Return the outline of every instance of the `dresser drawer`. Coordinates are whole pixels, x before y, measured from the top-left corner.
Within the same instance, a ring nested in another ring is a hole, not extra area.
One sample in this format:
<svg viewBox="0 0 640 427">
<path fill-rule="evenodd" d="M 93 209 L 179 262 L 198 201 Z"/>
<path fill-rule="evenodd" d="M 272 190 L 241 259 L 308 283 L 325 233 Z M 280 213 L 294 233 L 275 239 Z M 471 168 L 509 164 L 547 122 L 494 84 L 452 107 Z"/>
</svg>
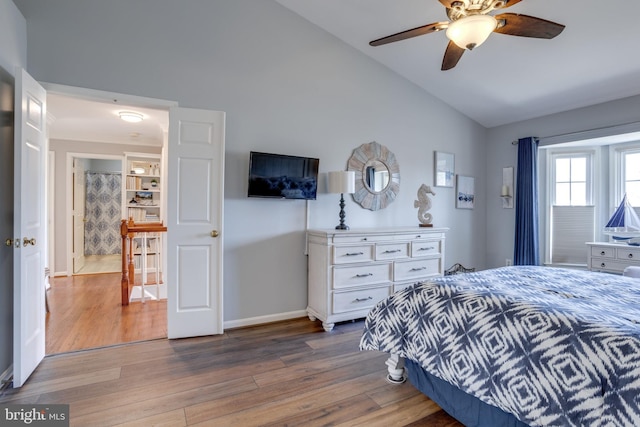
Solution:
<svg viewBox="0 0 640 427">
<path fill-rule="evenodd" d="M 616 249 L 616 258 L 622 261 L 636 261 L 640 262 L 640 249 L 627 247 L 625 248 L 620 248 Z"/>
<path fill-rule="evenodd" d="M 344 292 L 335 292 L 333 295 L 333 312 L 338 313 L 372 308 L 377 303 L 390 295 L 390 286 L 386 286 L 384 287 L 380 287 Z"/>
<path fill-rule="evenodd" d="M 407 241 L 403 243 L 385 244 L 376 244 L 375 255 L 376 260 L 384 260 L 405 258 L 409 258 L 410 245 Z"/>
<path fill-rule="evenodd" d="M 394 281 L 400 281 L 432 276 L 440 275 L 441 267 L 441 258 L 426 258 L 412 261 L 399 261 L 395 263 L 394 272 Z"/>
<path fill-rule="evenodd" d="M 333 238 L 333 243 L 337 245 L 343 244 L 364 243 L 374 243 L 380 241 L 389 241 L 391 237 L 382 235 L 366 235 L 368 236 L 360 235 L 335 235 Z"/>
<path fill-rule="evenodd" d="M 333 267 L 333 288 L 338 289 L 365 285 L 382 283 L 391 281 L 392 273 L 392 263 L 377 263 L 359 266 L 339 267 Z"/>
<path fill-rule="evenodd" d="M 425 233 L 419 232 L 414 233 L 407 233 L 399 234 L 395 236 L 395 240 L 439 240 L 444 238 L 444 233 L 440 233 L 426 232 Z"/>
<path fill-rule="evenodd" d="M 419 240 L 411 242 L 411 256 L 415 258 L 415 257 L 441 255 L 441 241 L 437 240 Z"/>
<path fill-rule="evenodd" d="M 593 258 L 589 267 L 592 270 L 600 270 L 613 272 L 622 273 L 625 267 L 629 266 L 630 264 L 623 261 L 613 260 L 602 258 Z"/>
<path fill-rule="evenodd" d="M 369 262 L 374 260 L 374 245 L 370 244 L 370 245 L 337 246 L 333 246 L 333 264 L 341 264 L 363 262 Z"/>
<path fill-rule="evenodd" d="M 614 248 L 608 247 L 604 247 L 592 246 L 591 249 L 591 256 L 596 257 L 615 258 L 616 254 L 616 249 Z"/>
</svg>

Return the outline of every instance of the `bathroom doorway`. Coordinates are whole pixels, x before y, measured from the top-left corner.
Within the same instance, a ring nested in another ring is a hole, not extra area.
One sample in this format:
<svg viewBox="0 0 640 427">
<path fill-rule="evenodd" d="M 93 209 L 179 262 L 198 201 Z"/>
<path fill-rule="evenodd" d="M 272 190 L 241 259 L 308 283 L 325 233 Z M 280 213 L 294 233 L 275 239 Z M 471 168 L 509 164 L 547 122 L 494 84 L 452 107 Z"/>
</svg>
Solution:
<svg viewBox="0 0 640 427">
<path fill-rule="evenodd" d="M 122 156 L 116 156 L 74 153 L 70 162 L 72 166 L 70 179 L 72 199 L 71 213 L 72 231 L 72 244 L 70 250 L 74 275 L 79 274 L 113 273 L 121 270 L 121 248 L 120 229 L 122 198 Z"/>
</svg>

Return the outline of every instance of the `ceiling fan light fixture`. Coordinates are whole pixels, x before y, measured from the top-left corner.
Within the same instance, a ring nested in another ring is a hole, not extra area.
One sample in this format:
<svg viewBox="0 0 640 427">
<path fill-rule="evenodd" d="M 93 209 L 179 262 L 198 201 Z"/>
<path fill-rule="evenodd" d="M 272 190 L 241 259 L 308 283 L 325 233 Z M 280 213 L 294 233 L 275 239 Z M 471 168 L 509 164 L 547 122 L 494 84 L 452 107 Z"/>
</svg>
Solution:
<svg viewBox="0 0 640 427">
<path fill-rule="evenodd" d="M 136 112 L 126 111 L 122 111 L 118 113 L 121 119 L 128 122 L 132 123 L 136 123 L 141 122 L 144 118 L 145 117 L 141 114 Z"/>
<path fill-rule="evenodd" d="M 497 24 L 497 20 L 491 15 L 478 14 L 464 17 L 450 23 L 446 31 L 446 36 L 460 48 L 470 50 L 482 44 L 496 28 Z"/>
</svg>

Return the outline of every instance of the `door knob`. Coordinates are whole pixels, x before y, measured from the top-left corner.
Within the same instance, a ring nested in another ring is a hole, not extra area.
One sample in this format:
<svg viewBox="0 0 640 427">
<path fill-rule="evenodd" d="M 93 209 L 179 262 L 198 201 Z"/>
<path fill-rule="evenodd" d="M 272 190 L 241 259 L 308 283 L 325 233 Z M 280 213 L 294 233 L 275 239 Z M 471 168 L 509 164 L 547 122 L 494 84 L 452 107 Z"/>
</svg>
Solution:
<svg viewBox="0 0 640 427">
<path fill-rule="evenodd" d="M 215 238 L 219 236 L 219 232 L 216 230 L 212 230 L 210 234 L 212 238 Z"/>
<path fill-rule="evenodd" d="M 36 239 L 34 238 L 29 239 L 25 237 L 24 239 L 23 237 L 23 246 L 25 247 L 29 245 L 31 245 L 35 246 L 36 244 Z"/>
<path fill-rule="evenodd" d="M 7 238 L 5 241 L 5 245 L 9 247 L 13 246 L 15 241 L 17 248 L 19 245 L 19 239 L 13 240 L 15 239 Z"/>
</svg>

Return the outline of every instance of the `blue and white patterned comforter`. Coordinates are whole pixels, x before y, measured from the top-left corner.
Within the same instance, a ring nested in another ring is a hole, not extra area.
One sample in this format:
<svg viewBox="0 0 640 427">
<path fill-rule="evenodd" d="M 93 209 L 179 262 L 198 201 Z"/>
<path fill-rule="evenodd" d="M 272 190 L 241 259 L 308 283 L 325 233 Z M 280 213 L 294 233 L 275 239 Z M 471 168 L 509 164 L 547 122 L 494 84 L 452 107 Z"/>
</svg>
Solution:
<svg viewBox="0 0 640 427">
<path fill-rule="evenodd" d="M 368 315 L 360 344 L 361 349 L 389 352 L 417 362 L 427 371 L 485 402 L 512 414 L 527 424 L 541 426 L 640 426 L 640 280 L 607 274 L 555 268 L 526 266 L 508 267 L 434 279 L 402 290 L 379 303 Z"/>
</svg>

